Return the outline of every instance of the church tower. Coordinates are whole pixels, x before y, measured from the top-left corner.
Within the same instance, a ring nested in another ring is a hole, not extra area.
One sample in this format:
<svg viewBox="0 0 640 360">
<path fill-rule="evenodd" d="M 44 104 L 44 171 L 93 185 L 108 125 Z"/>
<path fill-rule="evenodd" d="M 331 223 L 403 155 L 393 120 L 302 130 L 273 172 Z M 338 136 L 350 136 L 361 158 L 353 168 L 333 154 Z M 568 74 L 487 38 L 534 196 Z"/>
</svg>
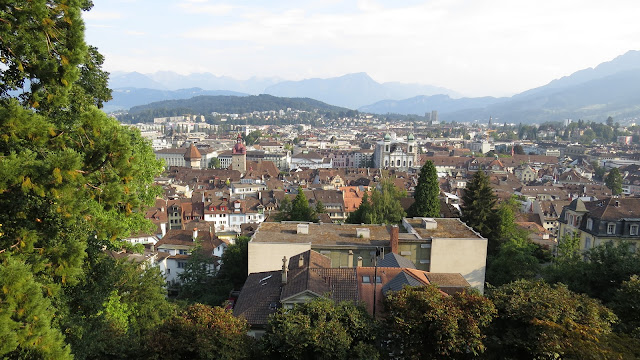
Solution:
<svg viewBox="0 0 640 360">
<path fill-rule="evenodd" d="M 242 142 L 242 138 L 239 132 L 237 137 L 237 141 L 232 151 L 232 170 L 238 170 L 243 175 L 246 171 L 246 147 Z"/>
</svg>

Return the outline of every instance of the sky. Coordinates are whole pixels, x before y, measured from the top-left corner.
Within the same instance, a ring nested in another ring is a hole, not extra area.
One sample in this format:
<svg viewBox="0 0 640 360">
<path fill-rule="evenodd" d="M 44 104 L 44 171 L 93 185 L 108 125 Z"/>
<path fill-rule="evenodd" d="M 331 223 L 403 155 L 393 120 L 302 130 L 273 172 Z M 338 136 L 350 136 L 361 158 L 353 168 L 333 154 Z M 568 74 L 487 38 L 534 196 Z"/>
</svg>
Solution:
<svg viewBox="0 0 640 360">
<path fill-rule="evenodd" d="M 612 59 L 630 50 L 640 50 L 640 0 L 434 0 L 428 1 L 406 0 L 312 0 L 224 1 L 202 0 L 94 0 L 94 9 L 84 14 L 87 42 L 97 47 L 106 58 L 104 68 L 108 71 L 136 71 L 144 74 L 159 71 L 172 71 L 182 74 L 204 72 L 241 79 L 253 77 L 276 77 L 288 80 L 335 77 L 350 73 L 365 72 L 378 82 L 418 83 L 444 87 L 467 96 L 508 96 L 546 84 L 552 80 Z"/>
</svg>

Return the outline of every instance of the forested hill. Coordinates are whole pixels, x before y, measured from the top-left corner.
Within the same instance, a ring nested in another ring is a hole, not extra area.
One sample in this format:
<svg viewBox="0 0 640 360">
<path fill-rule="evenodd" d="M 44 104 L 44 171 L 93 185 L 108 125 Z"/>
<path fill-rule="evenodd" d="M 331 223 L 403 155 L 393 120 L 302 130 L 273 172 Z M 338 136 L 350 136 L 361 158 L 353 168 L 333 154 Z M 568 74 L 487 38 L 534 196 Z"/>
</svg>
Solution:
<svg viewBox="0 0 640 360">
<path fill-rule="evenodd" d="M 123 116 L 120 121 L 128 122 L 132 120 L 139 122 L 152 121 L 154 117 L 176 116 L 186 114 L 195 114 L 208 115 L 213 112 L 242 114 L 256 111 L 285 110 L 289 107 L 293 110 L 329 112 L 334 113 L 347 112 L 352 110 L 327 104 L 320 101 L 308 98 L 287 98 L 263 94 L 255 96 L 197 96 L 189 99 L 161 101 L 139 106 L 132 107 L 127 115 Z"/>
</svg>

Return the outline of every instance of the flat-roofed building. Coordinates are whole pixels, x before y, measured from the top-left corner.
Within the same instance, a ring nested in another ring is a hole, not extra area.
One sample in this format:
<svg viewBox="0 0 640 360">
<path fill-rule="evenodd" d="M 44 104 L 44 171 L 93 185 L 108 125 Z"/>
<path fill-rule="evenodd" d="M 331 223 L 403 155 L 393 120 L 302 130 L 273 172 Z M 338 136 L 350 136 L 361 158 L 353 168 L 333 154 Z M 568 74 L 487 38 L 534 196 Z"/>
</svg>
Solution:
<svg viewBox="0 0 640 360">
<path fill-rule="evenodd" d="M 487 239 L 482 237 L 457 218 L 412 218 L 403 220 L 404 231 L 400 232 L 399 226 L 360 224 L 341 224 L 286 222 L 277 223 L 267 222 L 261 223 L 249 242 L 248 257 L 248 273 L 253 273 L 278 270 L 282 267 L 281 258 L 290 257 L 308 250 L 314 250 L 331 259 L 331 268 L 348 268 L 355 267 L 359 257 L 362 261 L 361 266 L 373 266 L 377 253 L 394 253 L 411 260 L 419 270 L 447 273 L 459 273 L 474 287 L 483 292 L 486 262 Z"/>
</svg>

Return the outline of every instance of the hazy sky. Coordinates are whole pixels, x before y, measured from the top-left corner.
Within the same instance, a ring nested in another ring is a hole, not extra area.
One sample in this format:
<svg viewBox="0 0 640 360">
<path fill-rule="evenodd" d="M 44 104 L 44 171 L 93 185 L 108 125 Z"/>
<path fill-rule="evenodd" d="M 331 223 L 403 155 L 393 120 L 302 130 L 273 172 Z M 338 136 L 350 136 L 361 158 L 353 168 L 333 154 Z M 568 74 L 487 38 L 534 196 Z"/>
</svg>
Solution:
<svg viewBox="0 0 640 360">
<path fill-rule="evenodd" d="M 640 49 L 640 1 L 636 0 L 525 0 L 444 0 L 422 1 L 413 0 L 357 1 L 324 0 L 306 1 L 299 0 L 227 1 L 196 0 L 94 0 L 95 7 L 85 15 L 87 43 L 97 46 L 106 57 L 105 69 L 109 71 L 137 71 L 142 73 L 169 70 L 181 73 L 204 72 L 244 79 L 254 76 L 272 76 L 293 80 L 315 77 L 324 78 L 365 71 L 377 82 L 395 81 L 443 86 L 469 96 L 509 95 L 545 84 L 554 79 L 609 60 L 630 50 Z"/>
</svg>

